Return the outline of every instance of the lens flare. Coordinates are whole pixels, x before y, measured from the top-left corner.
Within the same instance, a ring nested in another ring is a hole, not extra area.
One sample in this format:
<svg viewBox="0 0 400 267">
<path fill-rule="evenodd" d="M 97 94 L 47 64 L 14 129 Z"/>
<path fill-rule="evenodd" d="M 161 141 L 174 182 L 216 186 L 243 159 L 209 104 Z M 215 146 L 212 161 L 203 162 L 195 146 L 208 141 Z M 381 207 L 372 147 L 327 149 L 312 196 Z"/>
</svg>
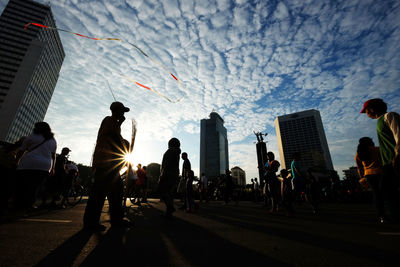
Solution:
<svg viewBox="0 0 400 267">
<path fill-rule="evenodd" d="M 133 165 L 134 158 L 132 153 L 128 153 L 124 155 L 124 158 L 125 162 L 126 162 Z"/>
</svg>

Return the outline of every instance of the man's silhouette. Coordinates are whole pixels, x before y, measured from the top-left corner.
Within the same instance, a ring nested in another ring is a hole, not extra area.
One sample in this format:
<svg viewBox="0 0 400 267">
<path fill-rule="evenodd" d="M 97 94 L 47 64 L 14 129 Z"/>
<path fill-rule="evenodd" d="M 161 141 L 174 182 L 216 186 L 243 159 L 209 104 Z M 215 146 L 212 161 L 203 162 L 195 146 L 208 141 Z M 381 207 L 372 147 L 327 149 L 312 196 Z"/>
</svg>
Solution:
<svg viewBox="0 0 400 267">
<path fill-rule="evenodd" d="M 99 129 L 95 150 L 93 156 L 92 166 L 94 174 L 94 183 L 90 193 L 83 220 L 85 230 L 96 231 L 104 231 L 106 226 L 99 224 L 102 209 L 107 195 L 110 207 L 110 218 L 112 227 L 128 226 L 128 221 L 123 220 L 122 198 L 123 188 L 119 173 L 121 164 L 121 160 L 124 149 L 124 141 L 121 135 L 121 124 L 125 121 L 124 113 L 130 110 L 120 102 L 113 102 L 110 107 L 112 115 L 104 118 Z"/>
</svg>

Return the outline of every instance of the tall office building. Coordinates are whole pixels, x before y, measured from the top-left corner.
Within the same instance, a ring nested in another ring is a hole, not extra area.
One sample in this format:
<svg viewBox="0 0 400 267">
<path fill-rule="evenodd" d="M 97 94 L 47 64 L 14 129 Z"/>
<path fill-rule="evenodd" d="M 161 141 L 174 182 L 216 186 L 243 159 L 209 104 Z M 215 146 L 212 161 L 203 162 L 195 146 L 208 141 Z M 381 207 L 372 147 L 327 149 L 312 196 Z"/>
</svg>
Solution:
<svg viewBox="0 0 400 267">
<path fill-rule="evenodd" d="M 13 142 L 19 138 L 30 134 L 35 122 L 43 121 L 50 101 L 58 79 L 59 74 L 65 55 L 58 32 L 53 30 L 47 30 L 32 26 L 24 30 L 26 24 L 32 22 L 43 24 L 52 27 L 56 27 L 50 6 L 42 4 L 29 0 L 10 0 L 0 18 L 0 140 Z"/>
<path fill-rule="evenodd" d="M 290 169 L 293 153 L 298 152 L 301 154 L 301 166 L 306 169 L 313 167 L 317 167 L 329 170 L 333 170 L 333 166 L 323 126 L 319 111 L 314 109 L 286 115 L 280 116 L 275 119 L 275 125 L 282 168 Z"/>
<path fill-rule="evenodd" d="M 225 174 L 225 171 L 229 168 L 228 149 L 227 129 L 223 126 L 224 122 L 222 118 L 215 112 L 211 112 L 209 119 L 205 119 L 201 120 L 200 161 L 200 173 L 204 173 L 209 179 L 213 179 L 222 174 Z"/>
</svg>

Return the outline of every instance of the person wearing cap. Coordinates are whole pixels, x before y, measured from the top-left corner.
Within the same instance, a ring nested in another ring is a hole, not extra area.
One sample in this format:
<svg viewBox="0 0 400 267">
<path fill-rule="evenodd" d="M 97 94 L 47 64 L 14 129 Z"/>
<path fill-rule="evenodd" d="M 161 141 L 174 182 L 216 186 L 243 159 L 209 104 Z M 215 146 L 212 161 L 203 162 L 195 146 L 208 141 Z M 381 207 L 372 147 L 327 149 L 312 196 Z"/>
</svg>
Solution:
<svg viewBox="0 0 400 267">
<path fill-rule="evenodd" d="M 124 151 L 124 140 L 121 135 L 121 125 L 125 120 L 124 113 L 128 112 L 130 109 L 126 107 L 120 102 L 113 102 L 110 107 L 112 115 L 104 118 L 99 129 L 95 148 L 92 160 L 92 167 L 94 175 L 94 183 L 91 190 L 85 211 L 83 220 L 84 224 L 84 229 L 92 231 L 105 231 L 105 226 L 100 224 L 100 217 L 106 196 L 109 202 L 110 210 L 110 219 L 112 227 L 128 226 L 130 222 L 123 220 L 122 197 L 123 199 L 123 187 L 119 173 L 121 165 L 121 152 Z"/>
<path fill-rule="evenodd" d="M 399 207 L 400 195 L 398 189 L 400 182 L 400 115 L 395 112 L 387 112 L 387 104 L 382 99 L 377 98 L 368 100 L 364 104 L 361 113 L 366 113 L 367 116 L 372 119 L 377 119 L 377 126 L 376 126 L 383 168 L 383 172 L 382 189 L 388 199 L 390 208 L 394 216 L 400 219 L 400 211 Z"/>
</svg>

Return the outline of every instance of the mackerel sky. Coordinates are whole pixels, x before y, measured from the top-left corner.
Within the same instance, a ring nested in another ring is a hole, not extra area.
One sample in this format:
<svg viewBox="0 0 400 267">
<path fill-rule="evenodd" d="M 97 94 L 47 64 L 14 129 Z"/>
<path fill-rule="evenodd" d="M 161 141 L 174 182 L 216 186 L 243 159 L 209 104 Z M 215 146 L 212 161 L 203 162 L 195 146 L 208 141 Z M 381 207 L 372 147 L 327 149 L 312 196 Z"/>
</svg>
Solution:
<svg viewBox="0 0 400 267">
<path fill-rule="evenodd" d="M 152 162 L 160 163 L 170 137 L 180 138 L 182 151 L 188 152 L 194 171 L 198 175 L 199 164 L 200 120 L 207 117 L 214 109 L 224 119 L 228 134 L 230 167 L 239 166 L 247 172 L 247 180 L 257 176 L 254 130 L 267 133 L 267 148 L 279 157 L 274 122 L 277 116 L 309 109 L 320 110 L 335 169 L 342 175 L 342 170 L 354 165 L 354 156 L 359 137 L 370 136 L 377 142 L 375 126 L 376 122 L 359 113 L 365 99 L 379 97 L 386 101 L 391 111 L 400 112 L 400 2 L 387 0 L 334 1 L 320 0 L 266 1 L 227 0 L 209 1 L 172 0 L 152 1 L 110 1 L 59 0 L 50 2 L 58 28 L 64 29 L 95 37 L 111 37 L 120 38 L 134 44 L 177 76 L 182 82 L 182 87 L 163 69 L 144 56 L 128 44 L 115 41 L 95 41 L 60 32 L 66 55 L 54 94 L 49 106 L 45 119 L 52 127 L 58 144 L 58 153 L 64 145 L 72 149 L 71 160 L 89 165 L 101 119 L 110 114 L 109 106 L 113 99 L 107 84 L 113 89 L 116 98 L 131 109 L 122 128 L 123 137 L 130 140 L 131 122 L 132 117 L 139 123 L 134 152 L 136 163 L 148 164 Z M 126 76 L 154 89 L 174 100 L 183 99 L 178 103 L 170 103 L 159 96 L 133 84 L 118 74 Z M 9 1 L 0 0 L 0 12 Z"/>
</svg>

